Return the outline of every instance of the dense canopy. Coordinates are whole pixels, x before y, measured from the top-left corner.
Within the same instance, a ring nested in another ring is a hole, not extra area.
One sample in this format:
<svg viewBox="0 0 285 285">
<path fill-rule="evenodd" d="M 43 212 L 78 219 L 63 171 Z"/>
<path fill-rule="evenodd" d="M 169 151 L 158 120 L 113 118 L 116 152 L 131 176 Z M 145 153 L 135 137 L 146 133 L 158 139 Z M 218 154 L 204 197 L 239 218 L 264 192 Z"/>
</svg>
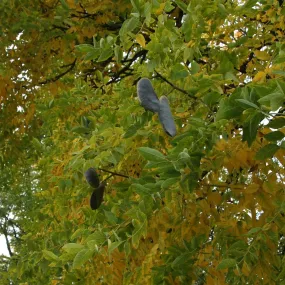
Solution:
<svg viewBox="0 0 285 285">
<path fill-rule="evenodd" d="M 190 0 L 113 0 L 1 0 L 0 7 L 0 234 L 5 236 L 10 256 L 0 256 L 0 284 L 11 284 L 156 284 L 285 284 L 285 168 L 285 5 L 283 0 Z M 137 84 L 141 78 L 148 78 L 161 102 L 168 102 L 175 124 L 168 135 L 161 113 L 146 111 L 138 99 Z M 98 175 L 97 180 L 89 185 L 83 175 L 91 167 Z"/>
</svg>

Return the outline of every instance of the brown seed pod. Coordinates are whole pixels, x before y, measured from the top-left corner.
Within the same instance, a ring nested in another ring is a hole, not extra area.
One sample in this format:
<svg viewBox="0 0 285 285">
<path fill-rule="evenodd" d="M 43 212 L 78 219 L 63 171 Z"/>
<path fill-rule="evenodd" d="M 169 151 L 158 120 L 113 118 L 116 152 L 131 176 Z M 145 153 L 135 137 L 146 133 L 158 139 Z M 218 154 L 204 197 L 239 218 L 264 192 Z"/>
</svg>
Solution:
<svg viewBox="0 0 285 285">
<path fill-rule="evenodd" d="M 150 80 L 146 78 L 143 78 L 139 80 L 137 84 L 137 91 L 138 97 L 142 106 L 147 110 L 154 112 L 158 112 L 159 110 L 159 101 L 157 96 L 153 88 Z"/>
<path fill-rule="evenodd" d="M 159 119 L 165 131 L 168 135 L 172 137 L 176 135 L 176 128 L 174 120 L 170 109 L 169 102 L 166 96 L 161 96 L 159 101 L 160 105 L 159 114 L 158 112 L 159 118 Z"/>
<path fill-rule="evenodd" d="M 92 194 L 90 200 L 90 206 L 92 210 L 95 210 L 99 208 L 103 200 L 103 196 L 106 184 L 105 183 L 101 183 L 98 188 L 95 189 Z"/>
</svg>

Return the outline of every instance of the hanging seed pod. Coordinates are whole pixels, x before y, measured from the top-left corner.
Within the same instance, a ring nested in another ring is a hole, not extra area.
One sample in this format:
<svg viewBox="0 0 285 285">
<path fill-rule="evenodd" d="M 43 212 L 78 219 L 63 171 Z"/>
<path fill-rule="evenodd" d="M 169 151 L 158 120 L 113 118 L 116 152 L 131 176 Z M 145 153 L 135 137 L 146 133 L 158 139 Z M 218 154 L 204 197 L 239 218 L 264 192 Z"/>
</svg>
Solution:
<svg viewBox="0 0 285 285">
<path fill-rule="evenodd" d="M 160 107 L 158 115 L 159 115 L 159 119 L 165 131 L 168 135 L 172 137 L 176 135 L 176 128 L 174 120 L 170 109 L 169 102 L 166 96 L 161 96 L 159 101 L 160 103 Z"/>
<path fill-rule="evenodd" d="M 90 200 L 90 206 L 92 210 L 95 210 L 99 208 L 103 200 L 103 196 L 106 184 L 105 183 L 101 183 L 98 188 L 95 189 L 92 194 Z"/>
<path fill-rule="evenodd" d="M 143 78 L 139 80 L 137 84 L 137 93 L 141 104 L 145 109 L 146 110 L 154 112 L 158 112 L 159 110 L 159 101 L 157 96 L 153 88 L 150 80 L 146 78 Z"/>
<path fill-rule="evenodd" d="M 84 174 L 85 177 L 87 182 L 90 183 L 88 184 L 94 188 L 97 188 L 99 186 L 100 182 L 99 177 L 95 169 L 93 168 L 89 168 Z"/>
</svg>

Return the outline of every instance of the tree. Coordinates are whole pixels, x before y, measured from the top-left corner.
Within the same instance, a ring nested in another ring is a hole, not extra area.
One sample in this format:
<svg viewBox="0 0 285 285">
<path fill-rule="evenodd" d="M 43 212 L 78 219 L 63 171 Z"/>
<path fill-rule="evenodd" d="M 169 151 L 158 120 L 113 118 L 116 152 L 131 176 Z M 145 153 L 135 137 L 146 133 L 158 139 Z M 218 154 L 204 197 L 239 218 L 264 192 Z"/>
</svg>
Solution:
<svg viewBox="0 0 285 285">
<path fill-rule="evenodd" d="M 0 88 L 1 112 L 1 184 L 0 233 L 6 235 L 11 256 L 1 259 L 1 283 L 8 284 L 281 284 L 285 281 L 284 236 L 284 152 L 285 46 L 284 39 L 285 7 L 282 1 L 196 1 L 140 1 L 102 1 L 46 0 L 33 3 L 25 1 L 1 1 Z M 168 97 L 178 133 L 172 138 L 165 133 L 156 114 L 144 110 L 137 99 L 136 85 L 140 78 L 149 78 L 157 95 Z M 92 192 L 84 178 L 84 172 L 91 167 L 95 168 L 101 181 L 106 181 L 104 201 L 97 210 L 90 209 L 89 200 Z"/>
</svg>

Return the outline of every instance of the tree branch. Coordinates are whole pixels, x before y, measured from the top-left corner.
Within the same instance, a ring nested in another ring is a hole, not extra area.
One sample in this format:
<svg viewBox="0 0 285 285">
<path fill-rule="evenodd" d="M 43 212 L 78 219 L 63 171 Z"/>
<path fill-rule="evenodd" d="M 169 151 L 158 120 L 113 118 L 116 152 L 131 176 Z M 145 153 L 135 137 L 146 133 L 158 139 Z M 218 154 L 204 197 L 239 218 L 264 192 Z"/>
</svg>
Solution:
<svg viewBox="0 0 285 285">
<path fill-rule="evenodd" d="M 2 232 L 5 238 L 7 248 L 10 256 L 12 257 L 14 255 L 11 248 L 10 242 L 8 238 L 7 223 L 6 217 L 5 216 L 5 221 L 3 226 L 1 226 Z"/>
<path fill-rule="evenodd" d="M 141 50 L 137 52 L 133 57 L 129 59 L 125 59 L 125 63 L 126 61 L 127 63 L 124 67 L 114 74 L 112 78 L 106 85 L 113 84 L 111 83 L 117 82 L 117 80 L 121 77 L 123 77 L 120 75 L 124 74 L 123 78 L 124 77 L 131 75 L 132 75 L 132 69 L 130 68 L 134 61 L 140 57 L 144 57 L 147 53 L 147 50 Z M 128 72 L 129 71 L 131 72 Z"/>
<path fill-rule="evenodd" d="M 190 94 L 185 90 L 178 87 L 172 83 L 167 79 L 164 77 L 159 73 L 155 70 L 154 71 L 156 72 L 157 76 L 170 85 L 170 86 L 184 94 L 185 94 L 193 99 L 197 100 L 198 99 L 194 96 Z"/>
<path fill-rule="evenodd" d="M 70 66 L 66 71 L 58 75 L 53 78 L 48 79 L 44 81 L 39 82 L 39 84 L 43 85 L 48 83 L 55 82 L 68 73 L 74 68 L 77 60 L 76 58 L 71 64 L 67 65 L 64 66 Z"/>
</svg>

